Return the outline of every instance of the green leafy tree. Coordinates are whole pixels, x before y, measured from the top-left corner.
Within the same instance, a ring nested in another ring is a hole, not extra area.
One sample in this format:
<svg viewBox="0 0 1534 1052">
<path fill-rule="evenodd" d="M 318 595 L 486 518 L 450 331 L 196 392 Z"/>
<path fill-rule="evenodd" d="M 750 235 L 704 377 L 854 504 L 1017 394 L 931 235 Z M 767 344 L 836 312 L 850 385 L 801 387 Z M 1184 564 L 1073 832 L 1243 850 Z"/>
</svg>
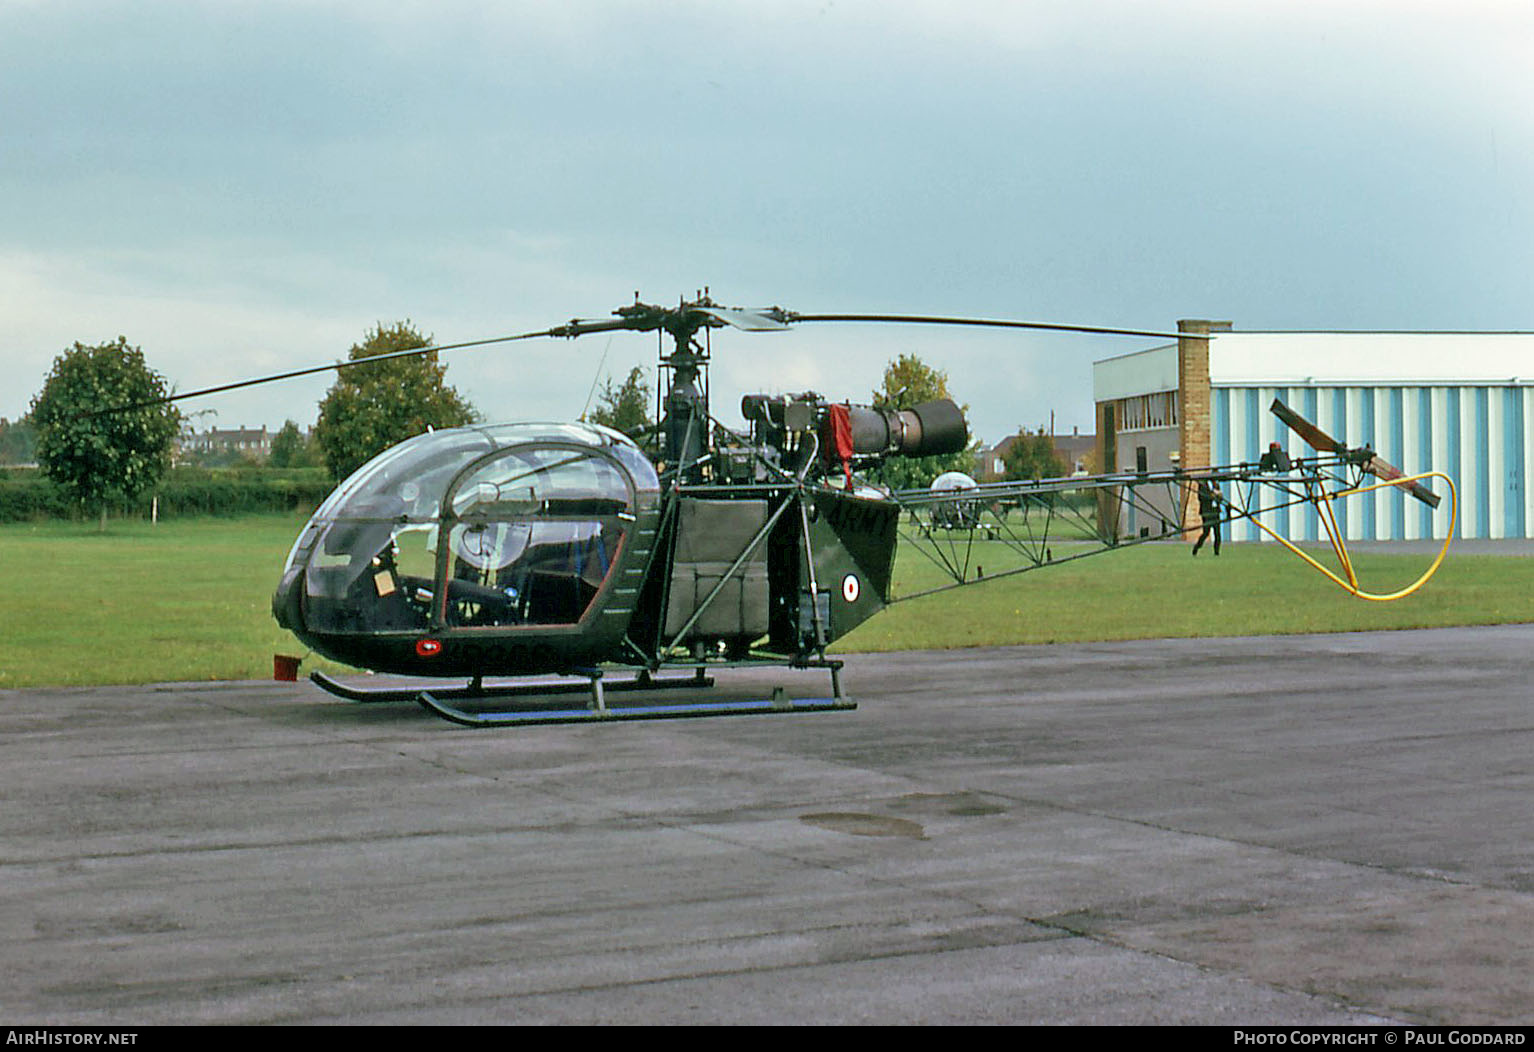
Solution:
<svg viewBox="0 0 1534 1052">
<path fill-rule="evenodd" d="M 56 359 L 43 387 L 30 404 L 30 417 L 37 429 L 37 460 L 51 481 L 82 506 L 99 508 L 104 530 L 107 504 L 114 500 L 132 500 L 150 491 L 170 466 L 181 417 L 176 408 L 162 401 L 169 395 L 164 378 L 148 367 L 142 351 L 119 336 L 116 341 L 92 346 L 76 343 Z"/>
<path fill-rule="evenodd" d="M 879 408 L 907 409 L 924 402 L 953 397 L 949 390 L 947 373 L 927 364 L 916 354 L 902 354 L 885 368 L 882 387 L 872 393 L 873 404 Z M 922 458 L 892 457 L 868 474 L 873 481 L 894 490 L 922 488 L 947 471 L 960 471 L 973 475 L 975 470 L 976 443 L 965 451 Z"/>
<path fill-rule="evenodd" d="M 610 375 L 603 383 L 598 406 L 586 414 L 589 422 L 609 427 L 635 437 L 651 426 L 650 394 L 643 367 L 635 365 L 622 385 L 615 385 Z"/>
<path fill-rule="evenodd" d="M 1031 480 L 1060 477 L 1067 473 L 1065 465 L 1055 453 L 1052 437 L 1041 427 L 1035 434 L 1021 428 L 1003 458 L 1006 480 Z"/>
<path fill-rule="evenodd" d="M 309 441 L 295 422 L 289 418 L 272 439 L 268 461 L 269 467 L 280 468 L 308 467 L 317 464 L 317 456 Z"/>
<path fill-rule="evenodd" d="M 435 351 L 413 356 L 344 368 L 320 404 L 315 436 L 332 477 L 342 480 L 372 457 L 395 444 L 431 429 L 461 426 L 478 418 L 470 404 L 445 382 L 446 367 L 438 363 Z M 420 334 L 408 320 L 386 327 L 380 323 L 363 342 L 350 348 L 349 360 L 356 361 L 399 351 L 431 347 L 431 339 Z"/>
</svg>

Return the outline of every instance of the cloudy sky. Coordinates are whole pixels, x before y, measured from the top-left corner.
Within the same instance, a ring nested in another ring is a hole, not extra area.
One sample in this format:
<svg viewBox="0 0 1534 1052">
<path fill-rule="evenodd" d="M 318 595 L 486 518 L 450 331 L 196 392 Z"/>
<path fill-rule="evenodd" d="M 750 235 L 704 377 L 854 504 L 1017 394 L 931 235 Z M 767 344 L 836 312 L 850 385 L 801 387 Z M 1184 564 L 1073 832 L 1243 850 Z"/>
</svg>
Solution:
<svg viewBox="0 0 1534 1052">
<path fill-rule="evenodd" d="M 1162 329 L 1184 316 L 1232 319 L 1239 328 L 1532 329 L 1534 318 L 1534 5 L 1508 0 L 710 0 L 560 0 L 550 3 L 0 0 L 0 416 L 19 417 L 63 348 L 127 335 L 180 390 L 337 359 L 376 322 L 408 318 L 443 343 L 544 328 L 570 318 L 600 316 L 634 297 L 669 303 L 707 284 L 721 302 L 819 312 L 945 313 Z M 1147 341 L 821 325 L 780 334 L 715 337 L 716 409 L 728 418 L 744 390 L 802 390 L 866 400 L 890 357 L 912 351 L 944 369 L 987 440 L 1047 421 L 1091 427 L 1090 362 Z M 604 335 L 459 352 L 448 376 L 489 419 L 568 418 L 580 413 L 595 375 L 654 361 L 653 337 Z M 218 425 L 310 423 L 328 381 L 308 379 L 203 401 Z"/>
</svg>

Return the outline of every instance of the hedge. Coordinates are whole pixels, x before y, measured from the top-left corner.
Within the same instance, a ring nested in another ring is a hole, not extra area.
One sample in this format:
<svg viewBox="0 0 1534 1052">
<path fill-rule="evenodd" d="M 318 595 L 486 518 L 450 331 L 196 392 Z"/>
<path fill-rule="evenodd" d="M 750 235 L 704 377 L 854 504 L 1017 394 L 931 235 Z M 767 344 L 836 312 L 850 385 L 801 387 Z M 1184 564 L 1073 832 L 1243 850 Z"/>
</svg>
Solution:
<svg viewBox="0 0 1534 1052">
<path fill-rule="evenodd" d="M 149 517 L 154 496 L 158 498 L 158 513 L 161 518 L 205 515 L 226 516 L 265 512 L 289 512 L 314 509 L 334 487 L 323 469 L 296 469 L 276 470 L 176 468 L 169 473 L 152 494 L 133 502 L 113 502 L 108 513 L 121 517 Z M 30 521 L 47 518 L 76 518 L 85 513 L 37 470 L 11 469 L 0 471 L 0 522 Z"/>
</svg>

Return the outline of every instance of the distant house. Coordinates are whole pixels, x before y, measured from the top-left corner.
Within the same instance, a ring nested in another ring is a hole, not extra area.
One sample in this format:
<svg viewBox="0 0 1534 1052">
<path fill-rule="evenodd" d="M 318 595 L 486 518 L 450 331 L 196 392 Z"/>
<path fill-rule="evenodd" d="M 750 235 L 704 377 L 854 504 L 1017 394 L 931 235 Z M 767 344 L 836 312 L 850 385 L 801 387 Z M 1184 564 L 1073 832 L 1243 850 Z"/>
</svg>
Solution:
<svg viewBox="0 0 1534 1052">
<path fill-rule="evenodd" d="M 1091 472 L 1092 459 L 1096 448 L 1096 436 L 1092 434 L 1082 435 L 1076 427 L 1071 435 L 1050 435 L 1054 455 L 1066 466 L 1066 473 L 1072 475 L 1086 474 Z M 979 455 L 982 461 L 978 468 L 977 480 L 984 482 L 1001 481 L 1006 475 L 1005 459 L 1017 437 L 1013 435 L 1005 438 L 989 449 L 983 450 Z"/>
<path fill-rule="evenodd" d="M 234 453 L 254 459 L 265 459 L 270 453 L 273 434 L 265 425 L 258 429 L 242 427 L 234 429 L 211 428 L 193 436 L 183 449 L 195 455 Z"/>
</svg>

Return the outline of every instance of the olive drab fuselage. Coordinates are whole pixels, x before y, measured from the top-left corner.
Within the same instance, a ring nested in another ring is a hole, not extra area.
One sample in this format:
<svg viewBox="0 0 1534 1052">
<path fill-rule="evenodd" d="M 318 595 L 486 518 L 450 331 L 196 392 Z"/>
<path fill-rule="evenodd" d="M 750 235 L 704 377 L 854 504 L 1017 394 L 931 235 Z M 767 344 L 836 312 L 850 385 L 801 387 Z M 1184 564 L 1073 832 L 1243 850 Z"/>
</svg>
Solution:
<svg viewBox="0 0 1534 1052">
<path fill-rule="evenodd" d="M 520 424 L 440 430 L 415 437 L 379 455 L 342 483 L 312 516 L 292 548 L 272 605 L 277 620 L 317 652 L 338 661 L 382 672 L 428 676 L 509 676 L 577 670 L 607 664 L 659 668 L 667 654 L 722 659 L 768 654 L 788 658 L 814 652 L 882 608 L 888 595 L 899 511 L 892 503 L 786 477 L 762 482 L 673 484 L 664 492 L 654 466 L 630 440 L 615 431 L 583 424 Z"/>
</svg>

